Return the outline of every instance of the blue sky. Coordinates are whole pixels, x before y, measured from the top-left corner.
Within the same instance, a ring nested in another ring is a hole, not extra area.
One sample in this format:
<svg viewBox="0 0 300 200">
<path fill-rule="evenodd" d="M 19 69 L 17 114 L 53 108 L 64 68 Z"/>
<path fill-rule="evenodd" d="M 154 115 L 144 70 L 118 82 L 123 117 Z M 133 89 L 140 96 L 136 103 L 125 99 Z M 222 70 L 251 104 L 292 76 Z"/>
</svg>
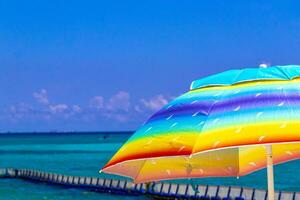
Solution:
<svg viewBox="0 0 300 200">
<path fill-rule="evenodd" d="M 57 1 L 30 1 L 0 0 L 0 131 L 40 131 L 59 130 L 63 131 L 74 130 L 78 131 L 87 130 L 96 131 L 135 130 L 154 112 L 174 97 L 188 90 L 191 81 L 215 73 L 234 68 L 255 67 L 262 63 L 268 63 L 274 65 L 299 64 L 300 36 L 300 1 L 233 1 L 222 0 L 184 1 Z"/>
</svg>

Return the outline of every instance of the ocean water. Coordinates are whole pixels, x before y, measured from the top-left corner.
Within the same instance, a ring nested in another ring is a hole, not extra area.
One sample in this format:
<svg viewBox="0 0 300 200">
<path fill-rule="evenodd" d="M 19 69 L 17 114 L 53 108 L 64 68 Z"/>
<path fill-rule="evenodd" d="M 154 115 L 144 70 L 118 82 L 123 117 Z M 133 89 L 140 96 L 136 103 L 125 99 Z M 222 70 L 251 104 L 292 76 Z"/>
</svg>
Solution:
<svg viewBox="0 0 300 200">
<path fill-rule="evenodd" d="M 101 168 L 114 154 L 129 137 L 132 133 L 123 133 L 80 133 L 68 134 L 64 133 L 42 134 L 10 134 L 0 135 L 0 168 L 4 168 L 8 167 L 15 168 L 24 168 L 35 169 L 70 175 L 75 175 L 101 177 L 115 177 L 115 176 L 97 173 Z M 15 179 L 0 179 L 0 199 L 31 199 L 57 199 L 62 200 L 73 199 L 119 199 L 121 196 L 104 194 L 77 189 L 67 189 L 61 186 L 56 186 Z M 275 186 L 276 190 L 296 191 L 300 191 L 300 160 L 297 160 L 275 166 Z M 192 180 L 195 183 L 217 185 L 233 185 L 244 186 L 267 189 L 266 176 L 266 170 L 261 170 L 244 177 L 236 178 L 205 178 Z M 123 199 L 146 199 L 146 197 L 123 197 Z M 176 182 L 189 182 L 186 180 L 179 180 Z"/>
</svg>

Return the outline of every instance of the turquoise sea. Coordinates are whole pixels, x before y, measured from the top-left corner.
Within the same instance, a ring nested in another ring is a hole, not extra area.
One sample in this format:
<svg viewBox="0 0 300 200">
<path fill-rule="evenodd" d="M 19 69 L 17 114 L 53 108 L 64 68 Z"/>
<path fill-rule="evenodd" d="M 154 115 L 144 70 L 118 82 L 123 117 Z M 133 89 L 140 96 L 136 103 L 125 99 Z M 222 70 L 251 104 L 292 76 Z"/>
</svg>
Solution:
<svg viewBox="0 0 300 200">
<path fill-rule="evenodd" d="M 99 169 L 108 161 L 122 144 L 129 138 L 132 133 L 126 132 L 120 132 L 118 133 L 54 133 L 2 134 L 0 136 L 0 168 L 4 168 L 8 167 L 15 168 L 26 168 L 42 170 L 70 175 L 79 175 L 99 177 L 105 176 L 112 177 L 108 175 L 98 173 Z M 67 189 L 63 187 L 14 179 L 0 179 L 0 200 L 20 199 L 24 200 L 45 199 L 65 200 L 70 199 L 74 200 L 81 199 L 89 200 L 90 199 L 119 199 L 120 196 L 104 194 L 77 189 Z M 296 191 L 300 191 L 300 160 L 275 166 L 275 184 L 276 190 Z M 262 170 L 244 177 L 236 178 L 205 178 L 192 181 L 202 184 L 221 185 L 235 185 L 253 187 L 266 189 L 266 171 Z M 144 197 L 123 197 L 124 200 L 129 199 L 147 199 Z"/>
</svg>

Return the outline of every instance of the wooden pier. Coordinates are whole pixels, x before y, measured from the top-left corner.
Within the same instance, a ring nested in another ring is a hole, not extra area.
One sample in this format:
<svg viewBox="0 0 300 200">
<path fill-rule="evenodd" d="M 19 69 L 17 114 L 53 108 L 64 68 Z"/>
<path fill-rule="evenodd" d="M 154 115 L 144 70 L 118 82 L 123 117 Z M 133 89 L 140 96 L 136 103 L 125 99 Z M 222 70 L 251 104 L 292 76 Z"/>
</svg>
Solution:
<svg viewBox="0 0 300 200">
<path fill-rule="evenodd" d="M 147 195 L 154 198 L 177 199 L 191 199 L 214 200 L 267 200 L 268 195 L 266 190 L 262 190 L 251 188 L 220 186 L 197 185 L 193 187 L 191 184 L 181 184 L 162 182 L 156 182 L 148 185 L 144 184 L 135 184 L 129 181 L 112 179 L 107 179 L 92 177 L 69 176 L 60 174 L 44 172 L 43 171 L 27 169 L 0 169 L 0 178 L 18 178 L 26 180 L 36 181 L 59 185 L 66 187 L 72 187 L 108 193 L 128 195 Z M 275 200 L 300 200 L 300 192 L 285 192 L 277 191 L 275 194 Z"/>
</svg>

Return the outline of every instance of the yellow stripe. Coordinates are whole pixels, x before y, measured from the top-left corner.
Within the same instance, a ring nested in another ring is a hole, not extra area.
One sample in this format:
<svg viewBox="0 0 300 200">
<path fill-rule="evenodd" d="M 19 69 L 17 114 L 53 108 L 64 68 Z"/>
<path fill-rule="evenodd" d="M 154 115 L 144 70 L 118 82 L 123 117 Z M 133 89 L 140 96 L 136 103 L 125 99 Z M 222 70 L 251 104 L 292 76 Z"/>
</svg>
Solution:
<svg viewBox="0 0 300 200">
<path fill-rule="evenodd" d="M 300 78 L 296 78 L 292 80 L 266 80 L 252 81 L 239 83 L 232 85 L 218 86 L 214 86 L 202 88 L 196 89 L 188 92 L 191 93 L 191 94 L 194 93 L 205 91 L 214 90 L 212 91 L 219 90 L 224 90 L 239 89 L 245 87 L 251 87 L 255 86 L 256 87 L 262 84 L 265 85 L 282 84 L 286 85 L 287 84 L 300 83 Z"/>
</svg>

